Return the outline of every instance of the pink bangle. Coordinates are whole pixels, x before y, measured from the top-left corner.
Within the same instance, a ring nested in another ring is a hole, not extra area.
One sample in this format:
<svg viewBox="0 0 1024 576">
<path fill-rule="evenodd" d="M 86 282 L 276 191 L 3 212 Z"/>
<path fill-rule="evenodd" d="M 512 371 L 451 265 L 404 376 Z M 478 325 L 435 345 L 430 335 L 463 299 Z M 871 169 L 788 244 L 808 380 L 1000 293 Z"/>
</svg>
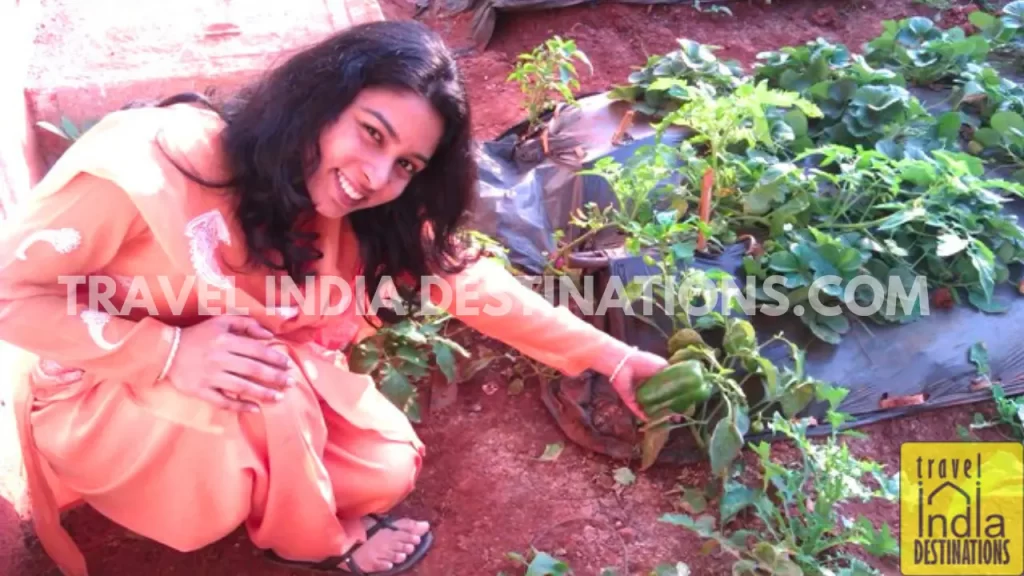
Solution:
<svg viewBox="0 0 1024 576">
<path fill-rule="evenodd" d="M 163 380 L 166 376 L 176 355 L 177 350 L 180 343 L 181 329 L 180 327 L 174 327 L 174 335 L 171 349 L 165 363 L 163 369 L 157 379 L 158 381 Z"/>
<path fill-rule="evenodd" d="M 638 351 L 638 346 L 633 346 L 623 357 L 618 364 L 609 378 L 609 381 L 614 381 L 618 374 L 624 366 L 626 362 L 632 355 Z"/>
</svg>

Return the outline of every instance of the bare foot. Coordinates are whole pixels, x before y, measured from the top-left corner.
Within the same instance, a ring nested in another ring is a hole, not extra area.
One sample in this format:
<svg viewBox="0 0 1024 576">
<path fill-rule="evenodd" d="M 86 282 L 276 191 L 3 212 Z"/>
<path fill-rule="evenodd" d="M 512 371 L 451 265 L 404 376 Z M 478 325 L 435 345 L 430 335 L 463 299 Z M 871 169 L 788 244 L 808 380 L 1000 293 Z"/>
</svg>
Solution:
<svg viewBox="0 0 1024 576">
<path fill-rule="evenodd" d="M 382 526 L 351 555 L 352 562 L 362 571 L 367 572 L 386 571 L 405 561 L 408 556 L 420 542 L 422 536 L 429 531 L 429 522 L 419 522 L 406 518 L 392 522 L 396 529 Z M 364 517 L 362 521 L 367 530 L 378 522 L 369 517 Z M 349 572 L 348 566 L 343 564 L 339 567 Z"/>
</svg>

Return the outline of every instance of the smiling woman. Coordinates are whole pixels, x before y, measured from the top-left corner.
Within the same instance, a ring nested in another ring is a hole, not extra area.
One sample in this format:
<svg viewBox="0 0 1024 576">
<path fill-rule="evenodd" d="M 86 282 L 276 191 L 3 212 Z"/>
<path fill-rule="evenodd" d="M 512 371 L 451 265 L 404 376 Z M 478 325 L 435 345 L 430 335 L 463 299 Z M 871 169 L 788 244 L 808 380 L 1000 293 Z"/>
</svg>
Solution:
<svg viewBox="0 0 1024 576">
<path fill-rule="evenodd" d="M 466 99 L 453 59 L 435 34 L 416 22 L 384 22 L 355 27 L 299 53 L 220 111 L 193 105 L 204 100 L 191 95 L 115 112 L 93 127 L 66 152 L 0 234 L 0 338 L 25 351 L 23 369 L 14 375 L 16 410 L 35 524 L 42 544 L 67 576 L 86 575 L 85 559 L 59 521 L 59 509 L 81 501 L 137 533 L 182 551 L 204 547 L 244 525 L 254 543 L 277 562 L 357 574 L 392 574 L 406 570 L 424 556 L 434 538 L 427 522 L 385 515 L 414 488 L 425 449 L 405 415 L 382 395 L 369 377 L 349 372 L 343 351 L 379 319 L 361 316 L 338 288 L 364 281 L 372 296 L 385 277 L 405 279 L 396 286 L 414 303 L 418 278 L 443 279 L 429 298 L 468 325 L 572 376 L 590 368 L 608 376 L 638 417 L 633 384 L 667 366 L 664 359 L 636 351 L 534 293 L 492 261 L 471 258 L 458 236 L 475 191 Z M 305 304 L 297 308 L 267 287 L 282 279 L 296 282 Z M 95 308 L 96 287 L 115 286 L 111 307 Z M 69 281 L 83 288 L 69 303 Z"/>
<path fill-rule="evenodd" d="M 309 192 L 316 210 L 327 217 L 339 218 L 357 210 L 379 206 L 397 199 L 415 175 L 427 166 L 443 134 L 444 121 L 428 102 L 414 93 L 369 87 L 360 93 L 338 119 L 324 131 L 320 139 L 321 158 L 319 166 L 308 180 Z"/>
</svg>

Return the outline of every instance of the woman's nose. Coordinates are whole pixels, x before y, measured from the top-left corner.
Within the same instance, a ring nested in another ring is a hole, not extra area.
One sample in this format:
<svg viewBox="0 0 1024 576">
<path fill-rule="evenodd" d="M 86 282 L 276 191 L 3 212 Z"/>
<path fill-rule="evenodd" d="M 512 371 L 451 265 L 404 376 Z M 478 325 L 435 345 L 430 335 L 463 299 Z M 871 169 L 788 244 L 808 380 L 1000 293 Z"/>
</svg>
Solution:
<svg viewBox="0 0 1024 576">
<path fill-rule="evenodd" d="M 388 162 L 384 159 L 375 159 L 365 163 L 363 167 L 364 185 L 371 190 L 378 190 L 382 188 L 386 185 L 390 171 Z"/>
</svg>

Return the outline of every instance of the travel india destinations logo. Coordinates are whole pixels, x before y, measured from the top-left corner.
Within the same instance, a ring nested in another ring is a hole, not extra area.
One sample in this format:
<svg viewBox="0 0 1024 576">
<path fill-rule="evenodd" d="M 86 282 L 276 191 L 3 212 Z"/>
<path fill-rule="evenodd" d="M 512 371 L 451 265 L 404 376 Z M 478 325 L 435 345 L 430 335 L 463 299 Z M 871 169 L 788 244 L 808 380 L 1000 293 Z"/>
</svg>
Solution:
<svg viewBox="0 0 1024 576">
<path fill-rule="evenodd" d="M 984 576 L 1024 575 L 1024 444 L 1017 442 L 906 442 L 901 447 L 900 496 L 900 573 L 907 575 L 932 576 L 957 575 Z"/>
</svg>

